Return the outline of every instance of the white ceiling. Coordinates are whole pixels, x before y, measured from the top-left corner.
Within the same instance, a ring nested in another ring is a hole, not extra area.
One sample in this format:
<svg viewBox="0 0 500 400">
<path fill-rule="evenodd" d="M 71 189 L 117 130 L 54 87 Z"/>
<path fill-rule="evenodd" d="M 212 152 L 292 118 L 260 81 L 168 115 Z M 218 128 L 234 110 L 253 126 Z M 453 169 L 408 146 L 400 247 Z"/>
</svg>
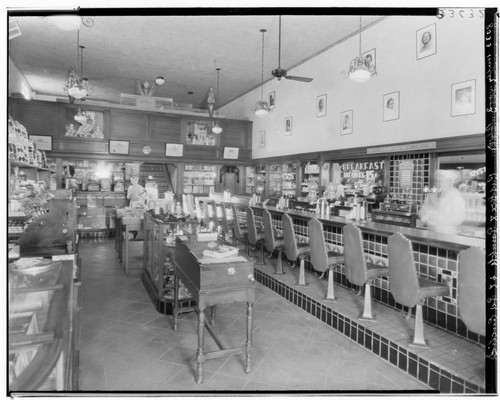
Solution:
<svg viewBox="0 0 500 400">
<path fill-rule="evenodd" d="M 173 98 L 175 103 L 190 103 L 196 108 L 205 108 L 208 89 L 216 84 L 216 68 L 220 68 L 219 106 L 223 105 L 261 84 L 261 29 L 266 29 L 265 42 L 264 81 L 272 78 L 271 71 L 278 66 L 278 54 L 279 20 L 278 15 L 230 15 L 225 15 L 194 15 L 178 16 L 140 15 L 92 16 L 94 23 L 92 27 L 80 26 L 80 44 L 84 46 L 83 71 L 96 91 L 89 97 L 120 104 L 120 93 L 136 94 L 136 80 L 151 81 L 160 74 L 166 78 L 166 85 L 157 88 L 154 96 Z M 24 75 L 34 91 L 40 94 L 67 97 L 63 89 L 69 66 L 77 64 L 77 31 L 62 31 L 50 22 L 51 16 L 34 16 L 26 13 L 22 15 L 9 15 L 9 21 L 17 21 L 22 34 L 9 41 L 9 55 Z M 289 75 L 294 75 L 292 67 L 310 58 L 349 36 L 356 35 L 359 29 L 359 16 L 341 15 L 283 15 L 282 20 L 282 40 L 281 67 L 287 69 Z M 382 16 L 363 16 L 363 26 L 370 25 L 379 20 Z M 283 84 L 300 86 L 308 84 L 289 80 L 282 80 Z M 346 69 L 349 62 L 356 54 L 346 55 Z"/>
</svg>

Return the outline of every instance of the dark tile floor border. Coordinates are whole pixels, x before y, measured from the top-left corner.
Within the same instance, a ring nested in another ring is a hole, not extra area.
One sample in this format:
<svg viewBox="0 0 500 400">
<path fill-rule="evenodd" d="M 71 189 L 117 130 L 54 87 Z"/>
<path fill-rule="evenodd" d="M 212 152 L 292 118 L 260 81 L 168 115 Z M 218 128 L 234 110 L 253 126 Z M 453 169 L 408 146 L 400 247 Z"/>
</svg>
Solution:
<svg viewBox="0 0 500 400">
<path fill-rule="evenodd" d="M 331 327 L 386 361 L 432 388 L 442 393 L 464 394 L 469 393 L 485 393 L 484 389 L 455 375 L 431 362 L 413 353 L 407 349 L 385 338 L 336 311 L 331 309 L 324 304 L 299 291 L 261 270 L 256 268 L 254 272 L 257 281 Z"/>
</svg>

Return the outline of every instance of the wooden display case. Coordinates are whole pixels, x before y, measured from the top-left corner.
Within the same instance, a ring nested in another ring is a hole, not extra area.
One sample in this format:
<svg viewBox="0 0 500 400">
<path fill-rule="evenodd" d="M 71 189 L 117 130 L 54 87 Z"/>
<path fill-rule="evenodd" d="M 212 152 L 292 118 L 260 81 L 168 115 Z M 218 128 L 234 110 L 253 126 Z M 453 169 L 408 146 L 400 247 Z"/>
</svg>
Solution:
<svg viewBox="0 0 500 400">
<path fill-rule="evenodd" d="M 142 281 L 157 311 L 163 314 L 172 314 L 174 295 L 173 260 L 175 253 L 175 236 L 179 234 L 187 234 L 195 232 L 197 221 L 188 221 L 177 219 L 167 220 L 162 216 L 156 216 L 144 212 L 143 272 L 142 270 Z M 179 296 L 180 301 L 187 307 L 192 306 L 191 295 L 181 284 Z"/>
</svg>

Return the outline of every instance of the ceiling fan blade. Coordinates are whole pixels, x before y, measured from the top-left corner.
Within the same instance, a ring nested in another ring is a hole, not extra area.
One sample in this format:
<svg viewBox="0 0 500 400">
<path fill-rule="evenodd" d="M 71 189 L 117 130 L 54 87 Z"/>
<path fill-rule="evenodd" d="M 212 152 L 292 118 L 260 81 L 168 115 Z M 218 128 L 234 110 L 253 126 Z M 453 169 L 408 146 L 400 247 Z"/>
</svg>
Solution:
<svg viewBox="0 0 500 400">
<path fill-rule="evenodd" d="M 294 76 L 286 75 L 285 78 L 286 79 L 298 81 L 308 83 L 312 81 L 314 79 L 312 78 L 304 77 Z"/>
</svg>

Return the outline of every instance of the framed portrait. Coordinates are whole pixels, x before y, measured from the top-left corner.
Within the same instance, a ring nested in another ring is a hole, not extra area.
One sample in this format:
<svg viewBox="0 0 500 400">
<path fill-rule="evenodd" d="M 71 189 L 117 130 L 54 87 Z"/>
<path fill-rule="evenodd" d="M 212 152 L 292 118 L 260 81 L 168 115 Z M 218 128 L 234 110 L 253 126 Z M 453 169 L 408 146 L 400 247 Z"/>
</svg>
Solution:
<svg viewBox="0 0 500 400">
<path fill-rule="evenodd" d="M 178 157 L 182 157 L 183 155 L 183 144 L 166 143 L 166 148 L 165 155 L 167 156 Z"/>
<path fill-rule="evenodd" d="M 276 98 L 275 97 L 275 92 L 273 91 L 274 92 L 270 92 L 268 96 L 268 104 L 270 108 L 270 109 L 274 109 L 275 105 Z"/>
<path fill-rule="evenodd" d="M 226 159 L 238 159 L 239 152 L 239 148 L 237 147 L 225 147 L 224 149 L 223 158 Z"/>
<path fill-rule="evenodd" d="M 364 60 L 364 62 L 371 74 L 371 75 L 375 75 L 376 73 L 376 49 L 372 49 L 361 54 Z"/>
<path fill-rule="evenodd" d="M 340 117 L 340 129 L 341 135 L 345 135 L 352 134 L 353 130 L 353 110 L 349 110 L 341 112 Z"/>
<path fill-rule="evenodd" d="M 36 146 L 37 150 L 46 151 L 52 151 L 52 136 L 34 135 L 29 135 L 29 140 L 33 141 Z"/>
<path fill-rule="evenodd" d="M 400 95 L 399 91 L 395 92 L 389 93 L 383 96 L 383 121 L 385 122 L 399 119 L 400 107 Z"/>
<path fill-rule="evenodd" d="M 292 117 L 288 117 L 286 118 L 285 119 L 285 135 L 287 136 L 292 135 L 292 128 L 293 130 L 292 121 Z"/>
<path fill-rule="evenodd" d="M 451 116 L 457 116 L 466 115 L 475 113 L 476 93 L 476 80 L 470 80 L 463 82 L 452 84 L 451 89 L 451 99 L 452 109 Z"/>
<path fill-rule="evenodd" d="M 100 111 L 95 111 L 79 108 L 65 107 L 64 134 L 64 138 L 73 138 L 93 140 L 104 140 L 104 112 Z"/>
<path fill-rule="evenodd" d="M 259 132 L 259 147 L 265 147 L 266 143 L 266 131 L 264 130 Z"/>
<path fill-rule="evenodd" d="M 416 48 L 417 60 L 436 54 L 437 50 L 436 31 L 436 24 L 432 24 L 417 31 L 416 34 Z"/>
<path fill-rule="evenodd" d="M 129 154 L 129 141 L 117 140 L 109 140 L 109 154 Z"/>
<path fill-rule="evenodd" d="M 322 117 L 327 115 L 327 96 L 328 95 L 325 94 L 318 96 L 316 102 L 316 116 L 318 117 Z"/>
</svg>

